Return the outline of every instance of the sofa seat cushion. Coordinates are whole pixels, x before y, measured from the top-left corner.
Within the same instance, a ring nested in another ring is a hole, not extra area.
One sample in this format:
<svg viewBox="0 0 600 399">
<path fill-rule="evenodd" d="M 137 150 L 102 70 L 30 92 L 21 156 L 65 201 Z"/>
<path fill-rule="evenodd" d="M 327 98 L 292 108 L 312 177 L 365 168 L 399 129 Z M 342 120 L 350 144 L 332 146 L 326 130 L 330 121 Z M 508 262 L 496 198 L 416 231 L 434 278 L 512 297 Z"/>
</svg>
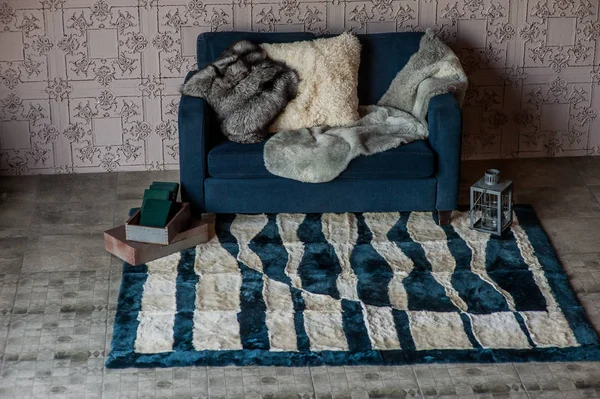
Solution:
<svg viewBox="0 0 600 399">
<path fill-rule="evenodd" d="M 361 156 L 351 161 L 348 167 L 339 177 L 351 179 L 378 178 L 422 178 L 432 176 L 435 172 L 435 154 L 426 140 L 419 140 L 381 153 L 369 156 Z M 241 144 L 228 141 L 223 141 L 211 149 L 208 155 L 208 171 L 210 176 L 221 178 L 277 178 L 265 168 L 263 157 L 264 142 L 255 144 Z"/>
</svg>

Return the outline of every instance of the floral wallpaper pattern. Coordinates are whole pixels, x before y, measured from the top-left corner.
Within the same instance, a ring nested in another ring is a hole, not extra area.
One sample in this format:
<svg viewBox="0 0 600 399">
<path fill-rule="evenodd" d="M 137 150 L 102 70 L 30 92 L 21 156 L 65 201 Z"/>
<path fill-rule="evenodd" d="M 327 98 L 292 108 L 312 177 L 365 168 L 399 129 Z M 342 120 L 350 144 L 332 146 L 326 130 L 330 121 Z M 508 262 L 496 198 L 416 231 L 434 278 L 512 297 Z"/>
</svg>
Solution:
<svg viewBox="0 0 600 399">
<path fill-rule="evenodd" d="M 459 53 L 472 83 L 464 107 L 464 159 L 585 155 L 600 155 L 600 16 L 598 0 L 153 0 L 0 0 L 0 174 L 72 173 L 109 171 L 173 169 L 178 167 L 177 113 L 178 87 L 187 71 L 194 68 L 195 39 L 200 32 L 233 30 L 272 31 L 308 31 L 320 34 L 349 30 L 359 33 L 423 30 L 430 26 Z"/>
</svg>

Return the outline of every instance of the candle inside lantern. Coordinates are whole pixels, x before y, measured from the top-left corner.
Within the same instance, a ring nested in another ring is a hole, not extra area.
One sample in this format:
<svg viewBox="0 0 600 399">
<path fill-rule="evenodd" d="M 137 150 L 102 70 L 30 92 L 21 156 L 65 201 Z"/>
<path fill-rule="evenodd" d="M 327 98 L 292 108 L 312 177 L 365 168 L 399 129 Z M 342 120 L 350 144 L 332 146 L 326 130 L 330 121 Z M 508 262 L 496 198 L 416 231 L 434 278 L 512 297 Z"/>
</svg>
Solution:
<svg viewBox="0 0 600 399">
<path fill-rule="evenodd" d="M 486 228 L 493 231 L 497 229 L 498 223 L 497 206 L 497 202 L 492 196 L 486 195 L 488 197 L 483 214 L 482 225 Z"/>
</svg>

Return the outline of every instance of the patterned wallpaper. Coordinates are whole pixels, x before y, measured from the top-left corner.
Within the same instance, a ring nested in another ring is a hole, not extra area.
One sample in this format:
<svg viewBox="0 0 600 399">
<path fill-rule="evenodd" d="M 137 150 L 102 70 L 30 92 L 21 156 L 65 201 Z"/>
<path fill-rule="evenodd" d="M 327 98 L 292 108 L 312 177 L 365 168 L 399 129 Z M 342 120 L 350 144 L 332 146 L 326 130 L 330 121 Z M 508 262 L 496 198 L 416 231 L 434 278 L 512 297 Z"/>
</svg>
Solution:
<svg viewBox="0 0 600 399">
<path fill-rule="evenodd" d="M 433 25 L 440 36 L 459 53 L 472 82 L 464 109 L 464 158 L 532 157 L 600 154 L 600 22 L 598 0 L 175 0 L 0 0 L 0 174 L 70 173 L 127 170 L 150 170 L 178 168 L 177 114 L 178 88 L 186 72 L 194 67 L 195 37 L 201 32 L 226 30 L 339 32 L 346 29 L 361 33 L 422 30 Z"/>
</svg>

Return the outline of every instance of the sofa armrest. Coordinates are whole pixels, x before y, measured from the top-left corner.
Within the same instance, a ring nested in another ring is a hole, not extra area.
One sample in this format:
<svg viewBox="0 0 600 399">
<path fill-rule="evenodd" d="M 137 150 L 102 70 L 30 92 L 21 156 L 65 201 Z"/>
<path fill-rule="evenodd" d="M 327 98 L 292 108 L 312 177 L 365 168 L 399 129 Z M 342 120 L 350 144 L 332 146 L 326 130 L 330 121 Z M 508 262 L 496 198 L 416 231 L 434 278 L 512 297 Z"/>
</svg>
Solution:
<svg viewBox="0 0 600 399">
<path fill-rule="evenodd" d="M 454 210 L 457 206 L 460 178 L 461 147 L 462 119 L 460 107 L 455 97 L 451 92 L 431 98 L 428 108 L 429 142 L 437 157 L 437 166 L 436 171 L 437 187 L 436 210 Z"/>
<path fill-rule="evenodd" d="M 204 99 L 182 95 L 179 105 L 178 125 L 179 141 L 180 175 L 181 197 L 183 201 L 192 203 L 192 213 L 199 214 L 204 208 L 204 181 L 207 175 L 207 154 L 208 150 L 207 139 L 209 116 L 208 104 Z M 186 81 L 195 73 L 190 71 L 186 77 Z"/>
</svg>

